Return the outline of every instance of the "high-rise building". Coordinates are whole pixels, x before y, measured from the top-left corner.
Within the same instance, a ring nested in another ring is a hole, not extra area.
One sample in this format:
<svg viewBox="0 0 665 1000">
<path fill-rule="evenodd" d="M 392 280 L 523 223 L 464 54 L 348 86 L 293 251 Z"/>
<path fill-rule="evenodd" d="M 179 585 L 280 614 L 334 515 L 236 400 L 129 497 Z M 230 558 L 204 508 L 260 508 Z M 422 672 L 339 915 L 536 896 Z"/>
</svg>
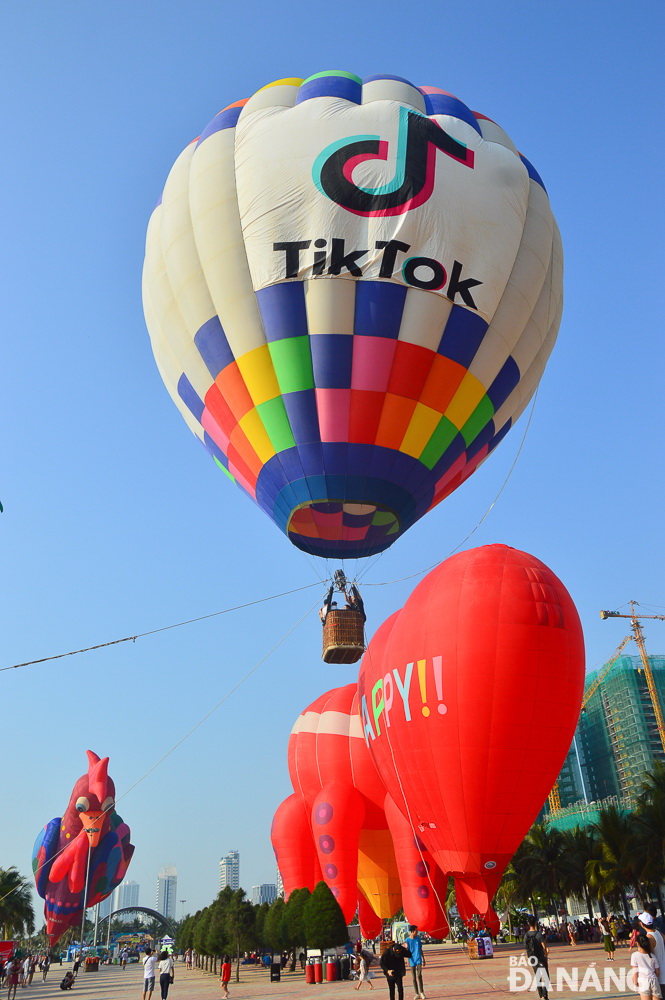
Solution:
<svg viewBox="0 0 665 1000">
<path fill-rule="evenodd" d="M 587 787 L 587 797 L 591 800 L 600 800 L 614 795 L 631 805 L 641 790 L 645 772 L 651 769 L 655 760 L 665 760 L 665 754 L 659 733 L 655 713 L 640 658 L 636 656 L 622 656 L 616 662 L 590 699 L 580 721 L 579 729 Z M 661 711 L 665 714 L 665 657 L 651 656 L 649 660 Z M 597 674 L 591 673 L 587 679 L 587 686 L 592 683 Z"/>
<path fill-rule="evenodd" d="M 573 742 L 558 779 L 558 790 L 563 812 L 554 820 L 558 825 L 585 822 L 601 802 L 610 799 L 630 809 L 641 789 L 646 771 L 651 769 L 655 760 L 665 760 L 665 754 L 658 729 L 657 720 L 640 657 L 624 655 L 618 658 L 592 695 L 580 717 Z M 649 661 L 660 708 L 665 715 L 665 656 L 650 656 Z M 586 690 L 591 687 L 598 675 L 597 670 L 586 676 Z"/>
<path fill-rule="evenodd" d="M 101 921 L 111 913 L 112 903 L 114 894 L 112 893 L 107 898 L 103 900 L 98 904 L 97 915 L 97 919 Z"/>
<path fill-rule="evenodd" d="M 113 896 L 112 911 L 134 907 L 139 905 L 139 883 L 129 880 L 121 883 L 115 890 Z"/>
<path fill-rule="evenodd" d="M 278 867 L 276 869 L 276 888 L 278 897 L 284 897 L 284 886 L 282 876 L 280 871 Z"/>
<path fill-rule="evenodd" d="M 252 903 L 255 905 L 260 905 L 264 903 L 273 903 L 277 898 L 277 886 L 274 884 L 262 884 L 252 887 Z"/>
<path fill-rule="evenodd" d="M 219 887 L 220 891 L 228 885 L 234 891 L 240 888 L 239 871 L 240 864 L 238 851 L 231 851 L 219 861 Z"/>
<path fill-rule="evenodd" d="M 177 888 L 177 869 L 173 866 L 167 866 L 158 873 L 157 890 L 157 897 L 156 908 L 158 912 L 165 916 L 175 920 L 176 916 Z"/>
</svg>

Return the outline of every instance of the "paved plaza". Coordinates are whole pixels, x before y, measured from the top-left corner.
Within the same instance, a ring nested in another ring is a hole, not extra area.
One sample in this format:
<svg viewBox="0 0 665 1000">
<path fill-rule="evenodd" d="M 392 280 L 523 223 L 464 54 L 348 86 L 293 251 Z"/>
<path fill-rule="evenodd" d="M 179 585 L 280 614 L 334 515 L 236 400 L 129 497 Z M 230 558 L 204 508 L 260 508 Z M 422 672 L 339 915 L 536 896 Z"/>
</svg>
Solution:
<svg viewBox="0 0 665 1000">
<path fill-rule="evenodd" d="M 470 961 L 461 946 L 426 946 L 424 977 L 427 1000 L 453 1000 L 502 994 L 535 998 L 536 992 L 511 992 L 509 985 L 510 962 L 518 960 L 522 952 L 516 945 L 502 945 L 493 959 Z M 80 973 L 73 990 L 68 994 L 61 992 L 58 985 L 69 965 L 53 966 L 44 984 L 38 976 L 30 988 L 17 990 L 17 1000 L 54 1000 L 68 995 L 78 1000 L 141 1000 L 143 983 L 141 966 L 133 963 L 123 972 L 119 966 L 102 966 L 97 973 Z M 230 982 L 230 1000 L 251 1000 L 262 997 L 282 997 L 286 1000 L 352 1000 L 353 982 L 342 982 L 307 985 L 301 972 L 283 972 L 280 983 L 270 983 L 268 971 L 251 966 L 241 966 L 240 983 Z M 625 948 L 617 950 L 615 963 L 607 963 L 601 945 L 557 946 L 550 947 L 550 972 L 555 978 L 557 968 L 564 968 L 570 975 L 576 966 L 579 987 L 589 970 L 595 970 L 603 984 L 604 969 L 611 969 L 617 976 L 630 965 L 630 952 Z M 176 963 L 174 983 L 169 992 L 169 1000 L 220 1000 L 222 994 L 217 977 L 199 970 L 186 970 L 183 963 Z M 551 989 L 550 998 L 580 996 L 593 1000 L 637 995 L 611 985 L 607 992 L 594 988 L 594 978 L 592 974 L 584 991 L 564 987 L 560 992 Z M 388 991 L 385 980 L 379 971 L 373 981 L 375 1000 L 388 1000 Z M 411 978 L 408 973 L 405 982 L 405 1000 L 414 1000 Z M 158 984 L 152 1000 L 160 1000 Z M 361 995 L 370 994 L 368 986 L 362 986 Z M 521 975 L 515 982 L 523 982 Z"/>
</svg>

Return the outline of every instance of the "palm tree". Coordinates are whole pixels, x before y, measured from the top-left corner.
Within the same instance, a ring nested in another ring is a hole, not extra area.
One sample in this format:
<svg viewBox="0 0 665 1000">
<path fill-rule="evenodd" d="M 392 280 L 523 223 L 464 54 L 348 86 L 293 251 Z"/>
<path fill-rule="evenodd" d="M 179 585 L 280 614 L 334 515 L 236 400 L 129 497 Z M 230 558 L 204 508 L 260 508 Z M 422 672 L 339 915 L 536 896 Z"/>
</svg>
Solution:
<svg viewBox="0 0 665 1000">
<path fill-rule="evenodd" d="M 589 885 L 601 895 L 617 895 L 621 898 L 626 919 L 631 919 L 626 892 L 627 886 L 633 886 L 643 906 L 645 899 L 642 883 L 646 862 L 646 855 L 636 831 L 636 824 L 633 815 L 615 805 L 609 805 L 601 808 L 598 821 L 592 824 L 599 837 L 600 845 L 600 856 L 588 861 L 585 869 Z"/>
<path fill-rule="evenodd" d="M 600 858 L 600 846 L 598 836 L 595 830 L 590 827 L 577 827 L 573 829 L 562 831 L 564 859 L 564 880 L 563 884 L 566 894 L 585 899 L 590 920 L 594 920 L 594 912 L 586 869 L 587 861 Z"/>
<path fill-rule="evenodd" d="M 536 889 L 529 868 L 530 848 L 526 838 L 518 848 L 506 869 L 496 895 L 498 906 L 509 911 L 508 915 L 509 933 L 513 933 L 514 911 L 517 903 L 530 904 L 532 912 L 538 915 L 534 897 Z"/>
<path fill-rule="evenodd" d="M 29 880 L 22 877 L 14 866 L 7 869 L 0 868 L 0 925 L 3 929 L 3 939 L 9 939 L 14 935 L 30 935 L 34 931 L 35 919 L 31 898 L 31 886 Z"/>
<path fill-rule="evenodd" d="M 566 863 L 564 856 L 564 842 L 562 833 L 554 826 L 536 823 L 530 830 L 525 841 L 525 856 L 522 863 L 526 880 L 532 887 L 532 897 L 539 891 L 549 902 L 549 909 L 554 912 L 557 927 L 560 901 L 565 894 Z"/>
<path fill-rule="evenodd" d="M 652 771 L 646 773 L 643 788 L 638 798 L 636 811 L 634 815 L 636 837 L 640 850 L 645 855 L 644 881 L 652 887 L 658 897 L 661 913 L 665 913 L 665 907 L 661 887 L 665 880 L 665 762 L 655 761 Z"/>
</svg>

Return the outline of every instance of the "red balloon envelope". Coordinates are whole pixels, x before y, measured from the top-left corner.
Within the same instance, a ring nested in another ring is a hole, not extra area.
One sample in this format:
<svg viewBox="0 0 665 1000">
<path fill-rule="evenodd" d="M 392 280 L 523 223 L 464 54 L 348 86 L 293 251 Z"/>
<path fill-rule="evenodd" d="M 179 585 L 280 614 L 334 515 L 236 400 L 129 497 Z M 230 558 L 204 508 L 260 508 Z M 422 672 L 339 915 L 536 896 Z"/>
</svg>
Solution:
<svg viewBox="0 0 665 1000">
<path fill-rule="evenodd" d="M 379 773 L 396 802 L 443 871 L 453 874 L 473 911 L 484 915 L 506 865 L 532 824 L 563 764 L 579 716 L 584 680 L 583 633 L 574 603 L 560 580 L 536 557 L 500 544 L 463 552 L 443 562 L 420 583 L 396 618 L 384 649 L 376 656 L 370 644 L 361 664 L 358 686 L 364 732 Z"/>
</svg>

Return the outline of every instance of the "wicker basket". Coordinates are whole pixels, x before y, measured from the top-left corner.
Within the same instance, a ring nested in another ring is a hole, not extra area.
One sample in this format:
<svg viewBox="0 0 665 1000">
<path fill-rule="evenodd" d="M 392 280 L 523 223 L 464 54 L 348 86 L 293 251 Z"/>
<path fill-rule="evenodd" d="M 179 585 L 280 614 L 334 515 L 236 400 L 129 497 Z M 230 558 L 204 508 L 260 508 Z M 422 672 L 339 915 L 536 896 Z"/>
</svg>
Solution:
<svg viewBox="0 0 665 1000">
<path fill-rule="evenodd" d="M 359 612 L 352 609 L 332 609 L 328 612 L 323 629 L 322 657 L 326 663 L 342 663 L 349 664 L 357 662 L 361 657 L 365 649 L 364 638 L 364 618 Z"/>
</svg>

